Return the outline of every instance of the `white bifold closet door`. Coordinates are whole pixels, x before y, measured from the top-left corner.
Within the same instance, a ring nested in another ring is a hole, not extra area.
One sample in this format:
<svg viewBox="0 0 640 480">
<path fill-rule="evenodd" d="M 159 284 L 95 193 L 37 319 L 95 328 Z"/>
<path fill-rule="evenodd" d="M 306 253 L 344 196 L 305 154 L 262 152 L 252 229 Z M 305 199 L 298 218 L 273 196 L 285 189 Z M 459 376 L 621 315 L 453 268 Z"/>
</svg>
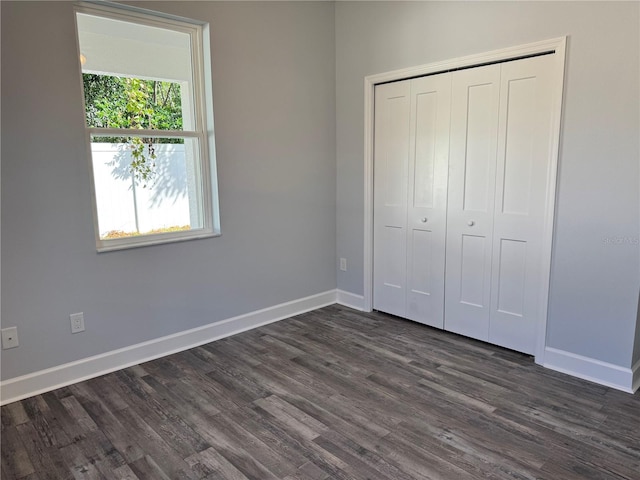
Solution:
<svg viewBox="0 0 640 480">
<path fill-rule="evenodd" d="M 445 329 L 529 354 L 535 353 L 540 315 L 540 297 L 543 288 L 542 265 L 542 236 L 550 161 L 552 81 L 550 76 L 552 56 L 542 56 L 460 71 L 453 77 L 452 102 L 451 146 L 449 164 L 448 218 L 446 256 Z"/>
<path fill-rule="evenodd" d="M 492 243 L 496 182 L 496 168 L 501 65 L 490 65 L 456 72 L 452 86 L 453 92 L 449 171 L 447 250 L 446 291 L 446 329 L 458 333 L 485 341 L 489 341 L 489 332 L 491 293 Z"/>
<path fill-rule="evenodd" d="M 383 311 L 523 352 L 534 354 L 540 317 L 541 294 L 544 288 L 542 245 L 547 193 L 551 163 L 552 55 L 530 58 L 376 86 L 374 145 L 374 308 Z"/>
<path fill-rule="evenodd" d="M 444 314 L 444 285 L 448 150 L 451 78 L 449 73 L 376 86 L 375 109 L 374 181 L 374 308 L 442 329 Z"/>
</svg>

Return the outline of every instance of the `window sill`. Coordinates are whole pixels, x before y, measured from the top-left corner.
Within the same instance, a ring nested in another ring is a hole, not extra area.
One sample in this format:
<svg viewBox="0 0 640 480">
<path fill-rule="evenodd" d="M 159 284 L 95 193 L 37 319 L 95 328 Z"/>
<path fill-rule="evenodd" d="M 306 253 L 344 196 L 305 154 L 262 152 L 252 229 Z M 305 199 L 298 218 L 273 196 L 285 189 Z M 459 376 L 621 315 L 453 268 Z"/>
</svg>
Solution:
<svg viewBox="0 0 640 480">
<path fill-rule="evenodd" d="M 196 230 L 196 231 L 178 234 L 179 233 L 159 234 L 110 240 L 98 240 L 96 248 L 97 252 L 101 253 L 120 250 L 124 250 L 143 247 L 172 243 L 222 236 L 220 232 L 208 230 Z"/>
</svg>

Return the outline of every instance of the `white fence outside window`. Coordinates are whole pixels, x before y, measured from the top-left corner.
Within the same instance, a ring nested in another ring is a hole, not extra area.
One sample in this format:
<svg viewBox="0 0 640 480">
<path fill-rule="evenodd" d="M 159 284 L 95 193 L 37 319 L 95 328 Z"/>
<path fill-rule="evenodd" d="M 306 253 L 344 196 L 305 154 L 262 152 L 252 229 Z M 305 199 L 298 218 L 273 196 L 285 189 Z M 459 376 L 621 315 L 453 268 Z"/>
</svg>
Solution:
<svg viewBox="0 0 640 480">
<path fill-rule="evenodd" d="M 191 225 L 193 229 L 198 227 L 198 210 L 195 192 L 197 188 L 193 162 L 186 162 L 185 144 L 155 144 L 155 175 L 144 187 L 142 182 L 135 183 L 129 168 L 131 161 L 131 152 L 126 144 L 91 143 L 100 236 L 103 237 L 110 232 L 135 232 L 144 233 L 156 230 Z"/>
</svg>

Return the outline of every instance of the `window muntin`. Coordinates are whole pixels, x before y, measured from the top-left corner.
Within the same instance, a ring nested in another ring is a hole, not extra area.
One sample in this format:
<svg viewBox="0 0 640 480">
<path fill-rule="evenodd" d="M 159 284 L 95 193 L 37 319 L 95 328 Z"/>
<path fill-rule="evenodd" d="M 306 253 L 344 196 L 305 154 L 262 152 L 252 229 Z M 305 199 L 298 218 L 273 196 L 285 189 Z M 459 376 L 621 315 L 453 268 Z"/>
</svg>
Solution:
<svg viewBox="0 0 640 480">
<path fill-rule="evenodd" d="M 82 68 L 86 123 L 91 153 L 97 247 L 99 251 L 124 248 L 217 235 L 217 210 L 212 203 L 213 163 L 208 153 L 213 151 L 212 126 L 207 125 L 207 118 L 212 119 L 211 104 L 204 91 L 203 26 L 171 19 L 128 7 L 124 9 L 90 5 L 77 8 L 76 15 L 80 60 Z"/>
</svg>

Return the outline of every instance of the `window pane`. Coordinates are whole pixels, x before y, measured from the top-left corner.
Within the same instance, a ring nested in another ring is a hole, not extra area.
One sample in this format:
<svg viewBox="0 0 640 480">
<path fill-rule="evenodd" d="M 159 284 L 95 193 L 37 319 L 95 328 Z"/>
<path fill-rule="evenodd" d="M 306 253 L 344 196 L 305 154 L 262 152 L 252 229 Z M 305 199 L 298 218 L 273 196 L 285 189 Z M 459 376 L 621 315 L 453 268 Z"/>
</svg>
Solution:
<svg viewBox="0 0 640 480">
<path fill-rule="evenodd" d="M 198 140 L 194 138 L 163 138 L 145 139 L 138 137 L 120 138 L 92 136 L 91 146 L 100 240 L 198 229 L 203 228 L 202 199 L 198 161 Z"/>
<path fill-rule="evenodd" d="M 191 60 L 191 35 L 183 32 L 104 17 L 77 13 L 78 34 L 85 91 L 85 97 L 109 99 L 102 106 L 102 110 L 124 106 L 136 106 L 128 116 L 138 115 L 148 117 L 143 106 L 164 104 L 168 94 L 174 103 L 178 100 L 180 115 L 185 129 L 194 130 L 193 99 L 193 76 Z M 94 110 L 100 108 L 94 100 L 86 102 L 88 125 L 96 127 L 103 126 L 95 123 L 96 117 Z M 157 120 L 142 128 L 166 129 Z M 113 112 L 112 121 L 116 118 L 117 113 Z"/>
<path fill-rule="evenodd" d="M 83 78 L 84 95 L 87 126 L 102 128 L 134 128 L 169 130 L 183 130 L 183 119 L 181 95 L 181 84 L 174 82 L 170 82 L 84 73 Z"/>
</svg>

